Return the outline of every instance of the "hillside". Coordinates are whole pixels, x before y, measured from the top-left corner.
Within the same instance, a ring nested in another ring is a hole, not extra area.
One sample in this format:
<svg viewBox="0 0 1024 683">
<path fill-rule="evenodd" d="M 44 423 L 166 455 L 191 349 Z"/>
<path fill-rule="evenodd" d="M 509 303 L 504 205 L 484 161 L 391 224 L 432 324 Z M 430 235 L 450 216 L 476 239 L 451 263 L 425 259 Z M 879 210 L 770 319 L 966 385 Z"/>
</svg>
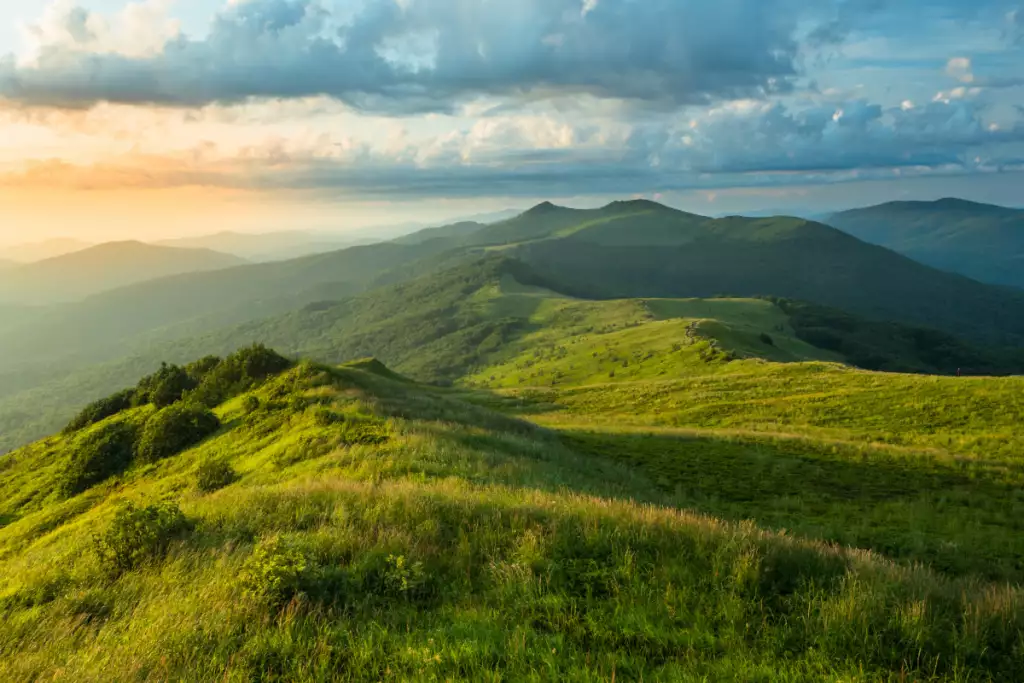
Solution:
<svg viewBox="0 0 1024 683">
<path fill-rule="evenodd" d="M 959 273 L 983 282 L 1024 288 L 1024 210 L 1007 208 L 955 199 L 945 199 L 933 202 L 896 202 L 833 214 L 826 222 L 864 241 L 886 247 L 921 262 L 947 271 Z"/>
<path fill-rule="evenodd" d="M 374 360 L 332 368 L 305 363 L 288 368 L 260 350 L 244 350 L 227 361 L 191 365 L 186 374 L 213 411 L 176 401 L 173 367 L 55 436 L 3 458 L 0 485 L 0 678 L 13 681 L 61 676 L 81 682 L 154 678 L 181 680 L 467 680 L 543 678 L 565 680 L 1020 680 L 1024 597 L 1012 586 L 1024 576 L 1019 456 L 1021 380 L 966 380 L 878 375 L 822 364 L 733 361 L 738 367 L 692 378 L 637 380 L 504 392 L 447 390 L 411 383 Z"/>
<path fill-rule="evenodd" d="M 287 351 L 334 362 L 357 355 L 377 355 L 422 379 L 459 379 L 460 358 L 474 358 L 472 344 L 522 334 L 522 323 L 471 317 L 468 326 L 456 307 L 436 307 L 429 297 L 409 307 L 385 289 L 477 261 L 483 253 L 520 259 L 548 289 L 593 300 L 775 296 L 839 309 L 823 333 L 812 320 L 800 339 L 855 364 L 872 369 L 996 375 L 1019 371 L 1020 351 L 992 350 L 998 346 L 1018 346 L 1024 324 L 1022 296 L 924 266 L 821 225 L 796 219 L 707 219 L 649 202 L 617 202 L 598 210 L 573 210 L 544 204 L 514 219 L 478 228 L 464 225 L 447 235 L 402 243 L 375 244 L 297 259 L 152 280 L 89 297 L 85 301 L 39 310 L 18 325 L 0 326 L 0 451 L 46 433 L 72 410 L 163 359 L 224 350 L 249 341 L 271 341 Z M 413 319 L 423 333 L 442 328 L 460 329 L 461 337 L 451 348 L 421 355 L 422 361 L 405 366 L 405 354 L 418 350 L 401 326 L 365 313 L 345 313 L 349 307 L 377 307 L 398 321 L 411 311 L 430 311 Z M 844 312 L 860 320 L 855 333 L 841 320 Z M 900 332 L 909 323 L 933 328 L 933 332 Z M 865 327 L 869 320 L 894 321 L 897 327 Z"/>
<path fill-rule="evenodd" d="M 245 262 L 235 257 L 207 250 L 185 249 L 148 245 L 138 242 L 115 242 L 87 248 L 83 250 L 25 265 L 0 275 L 0 301 L 12 304 L 44 304 L 82 300 L 93 294 L 169 275 L 215 270 L 239 265 Z"/>
<path fill-rule="evenodd" d="M 71 238 L 56 238 L 37 242 L 17 244 L 0 248 L 0 260 L 11 261 L 18 263 L 32 263 L 76 252 L 95 246 L 91 243 Z"/>
<path fill-rule="evenodd" d="M 1024 338 L 1024 294 L 988 285 L 930 268 L 886 249 L 867 244 L 827 226 L 795 218 L 750 219 L 746 218 L 705 219 L 647 202 L 624 202 L 598 211 L 569 213 L 556 207 L 544 209 L 546 229 L 522 235 L 526 241 L 504 246 L 505 251 L 529 264 L 544 277 L 556 279 L 575 293 L 592 298 L 749 296 L 774 296 L 802 300 L 840 309 L 874 319 L 929 326 L 988 345 L 1019 345 Z"/>
<path fill-rule="evenodd" d="M 341 234 L 315 233 L 300 231 L 285 231 L 265 233 L 241 233 L 227 231 L 214 234 L 159 241 L 158 245 L 182 248 L 205 249 L 233 255 L 252 262 L 282 261 L 346 248 L 377 241 L 366 237 L 352 237 Z"/>
</svg>

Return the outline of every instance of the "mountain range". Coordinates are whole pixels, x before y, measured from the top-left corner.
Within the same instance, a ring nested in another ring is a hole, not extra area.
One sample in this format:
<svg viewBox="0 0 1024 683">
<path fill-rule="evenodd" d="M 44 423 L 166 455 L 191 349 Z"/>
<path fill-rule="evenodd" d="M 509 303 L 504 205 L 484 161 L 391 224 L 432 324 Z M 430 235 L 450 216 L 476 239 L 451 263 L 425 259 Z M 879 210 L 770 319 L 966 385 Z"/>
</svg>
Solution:
<svg viewBox="0 0 1024 683">
<path fill-rule="evenodd" d="M 244 264 L 244 259 L 204 249 L 186 249 L 156 246 L 132 241 L 107 243 L 8 269 L 0 275 L 0 300 L 10 304 L 35 305 L 82 300 L 93 294 L 164 276 L 224 269 Z"/>
<path fill-rule="evenodd" d="M 627 201 L 584 211 L 543 203 L 518 216 L 493 224 L 463 222 L 380 243 L 284 261 L 163 277 L 102 292 L 73 303 L 40 308 L 20 315 L 18 323 L 0 327 L 0 424 L 17 444 L 14 424 L 36 436 L 72 408 L 162 360 L 182 361 L 209 352 L 223 352 L 245 341 L 269 341 L 292 353 L 335 361 L 354 354 L 375 354 L 419 379 L 452 381 L 460 374 L 432 360 L 413 368 L 402 350 L 433 343 L 465 352 L 477 334 L 518 335 L 529 322 L 520 316 L 481 316 L 471 304 L 476 292 L 488 289 L 472 274 L 496 257 L 558 295 L 590 300 L 774 297 L 790 306 L 788 316 L 818 348 L 862 367 L 948 373 L 961 368 L 995 375 L 1018 371 L 1019 356 L 1011 349 L 1024 341 L 1024 292 L 986 285 L 918 263 L 881 247 L 867 244 L 824 224 L 793 218 L 708 218 L 644 201 Z M 35 419 L 24 416 L 25 391 L 47 406 Z M 443 283 L 442 275 L 476 283 L 467 291 Z"/>
<path fill-rule="evenodd" d="M 210 250 L 232 255 L 254 262 L 282 261 L 379 241 L 369 237 L 356 238 L 344 235 L 335 235 L 298 231 L 281 231 L 269 233 L 250 233 L 222 232 L 210 235 L 159 241 L 155 244 L 169 247 Z"/>
<path fill-rule="evenodd" d="M 945 199 L 933 202 L 896 202 L 833 214 L 825 219 L 828 223 L 864 241 L 882 246 L 934 267 L 962 274 L 983 282 L 1024 288 L 1024 209 L 1014 209 L 954 199 Z"/>
<path fill-rule="evenodd" d="M 17 263 L 30 263 L 60 256 L 78 251 L 94 246 L 92 243 L 70 238 L 55 238 L 43 241 L 23 243 L 6 247 L 0 247 L 0 261 L 9 261 Z"/>
</svg>

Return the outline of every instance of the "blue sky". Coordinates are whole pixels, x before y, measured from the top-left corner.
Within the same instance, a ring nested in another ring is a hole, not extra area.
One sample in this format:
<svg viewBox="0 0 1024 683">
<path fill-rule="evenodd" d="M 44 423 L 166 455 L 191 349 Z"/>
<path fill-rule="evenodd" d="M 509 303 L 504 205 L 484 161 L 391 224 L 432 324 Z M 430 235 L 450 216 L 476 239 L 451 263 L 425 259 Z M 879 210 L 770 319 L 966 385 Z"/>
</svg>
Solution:
<svg viewBox="0 0 1024 683">
<path fill-rule="evenodd" d="M 1024 11 L 1020 0 L 824 0 L 814 3 L 789 0 L 236 0 L 61 0 L 49 6 L 17 1 L 0 5 L 0 125 L 13 143 L 0 151 L 0 194 L 13 192 L 0 216 L 51 233 L 63 220 L 52 207 L 55 203 L 119 234 L 135 229 L 134 212 L 151 200 L 177 208 L 147 229 L 163 233 L 201 230 L 187 206 L 241 229 L 272 229 L 287 216 L 299 227 L 347 227 L 518 206 L 549 198 L 583 206 L 640 194 L 707 214 L 767 208 L 817 211 L 901 198 L 955 195 L 1010 204 L 1024 204 Z"/>
</svg>

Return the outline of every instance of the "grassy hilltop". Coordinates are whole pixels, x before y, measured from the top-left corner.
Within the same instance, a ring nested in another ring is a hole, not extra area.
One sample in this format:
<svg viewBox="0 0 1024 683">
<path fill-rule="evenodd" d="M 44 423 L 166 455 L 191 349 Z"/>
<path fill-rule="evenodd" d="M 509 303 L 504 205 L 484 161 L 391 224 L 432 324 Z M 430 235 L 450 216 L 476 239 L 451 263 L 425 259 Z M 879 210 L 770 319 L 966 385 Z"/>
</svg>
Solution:
<svg viewBox="0 0 1024 683">
<path fill-rule="evenodd" d="M 446 389 L 411 382 L 374 360 L 331 366 L 290 362 L 259 348 L 163 371 L 84 411 L 63 433 L 15 452 L 0 464 L 0 679 L 156 680 L 554 680 L 1018 680 L 1024 663 L 1024 560 L 1020 416 L 1024 379 L 964 379 L 870 373 L 822 361 L 775 363 L 714 348 L 678 317 L 616 325 L 624 314 L 605 309 L 606 327 L 550 341 L 481 370 L 467 387 Z M 610 305 L 663 316 L 758 311 L 745 319 L 775 325 L 783 319 L 764 302 L 624 302 Z M 570 299 L 547 314 L 581 320 Z M 540 288 L 506 283 L 522 296 L 548 298 Z M 787 338 L 774 353 L 795 354 L 806 348 Z"/>
<path fill-rule="evenodd" d="M 115 318 L 118 300 L 132 320 L 120 350 L 27 390 L 0 391 L 0 447 L 53 434 L 0 457 L 0 680 L 752 680 L 1014 681 L 1024 679 L 1024 412 L 1020 351 L 965 340 L 944 330 L 788 298 L 793 292 L 740 290 L 748 296 L 689 297 L 672 259 L 689 250 L 707 255 L 729 243 L 749 255 L 761 249 L 769 273 L 787 252 L 805 255 L 833 240 L 847 249 L 850 239 L 815 223 L 725 221 L 673 213 L 668 220 L 657 204 L 619 203 L 598 211 L 578 212 L 547 205 L 492 227 L 470 223 L 305 261 L 246 267 L 196 277 L 225 285 L 209 298 L 230 303 L 221 327 L 208 327 L 216 302 L 187 320 L 183 302 L 164 328 L 148 328 L 163 306 L 192 291 L 172 278 L 91 300 L 82 310 L 101 316 L 83 328 L 84 348 L 100 348 L 103 316 Z M 53 310 L 15 309 L 3 342 L 31 346 L 31 335 L 67 324 Z M 614 253 L 665 252 L 651 272 L 625 267 L 600 278 Z M 1016 295 L 971 282 L 963 291 L 1012 312 Z M 39 364 L 0 371 L 26 388 L 38 377 Z M 927 269 L 901 271 L 952 287 L 961 280 Z M 995 321 L 982 338 L 1017 333 Z M 971 312 L 951 298 L 951 322 Z M 246 276 L 267 276 L 253 292 L 246 293 Z M 141 290 L 164 303 L 146 309 Z"/>
</svg>

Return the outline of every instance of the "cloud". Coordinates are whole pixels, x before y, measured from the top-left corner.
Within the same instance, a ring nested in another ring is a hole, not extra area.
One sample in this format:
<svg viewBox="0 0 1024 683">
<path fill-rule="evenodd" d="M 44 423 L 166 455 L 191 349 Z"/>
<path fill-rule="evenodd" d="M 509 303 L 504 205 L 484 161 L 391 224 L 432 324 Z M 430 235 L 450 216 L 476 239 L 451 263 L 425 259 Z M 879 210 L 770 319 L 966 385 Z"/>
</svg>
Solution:
<svg viewBox="0 0 1024 683">
<path fill-rule="evenodd" d="M 629 131 L 544 116 L 511 116 L 479 120 L 465 129 L 451 131 L 431 141 L 409 138 L 400 130 L 386 143 L 374 144 L 362 139 L 329 134 L 275 137 L 245 147 L 208 143 L 174 153 L 128 154 L 90 165 L 45 160 L 0 177 L 0 186 L 77 189 L 156 188 L 194 186 L 270 191 L 305 191 L 326 196 L 392 196 L 396 198 L 511 196 L 571 196 L 661 192 L 696 189 L 826 184 L 875 178 L 981 173 L 1020 170 L 1020 154 L 1012 154 L 1013 146 L 1024 144 L 1024 121 L 994 127 L 974 102 L 964 100 L 889 109 L 862 99 L 835 106 L 794 107 L 751 101 L 730 103 L 684 118 L 661 119 L 633 125 Z"/>
<path fill-rule="evenodd" d="M 667 173 L 672 169 L 694 173 L 719 175 L 771 173 L 840 173 L 879 169 L 936 169 L 953 166 L 968 171 L 981 165 L 974 161 L 978 150 L 1024 141 L 1024 122 L 994 128 L 984 120 L 983 111 L 970 101 L 934 102 L 924 106 L 889 108 L 859 100 L 836 106 L 823 106 L 792 109 L 780 104 L 761 104 L 751 109 L 720 108 L 686 123 L 638 127 L 629 143 L 633 162 L 643 160 Z"/>
<path fill-rule="evenodd" d="M 970 83 L 974 81 L 974 75 L 972 72 L 972 63 L 970 59 L 966 57 L 955 57 L 948 61 L 945 72 L 949 76 L 963 83 Z"/>
<path fill-rule="evenodd" d="M 80 108 L 102 102 L 192 107 L 213 103 L 237 103 L 252 98 L 289 98 L 328 95 L 359 109 L 383 111 L 449 111 L 459 103 L 477 96 L 554 92 L 683 104 L 785 91 L 795 75 L 799 48 L 792 37 L 799 18 L 790 0 L 721 0 L 713 3 L 673 0 L 521 0 L 499 3 L 488 0 L 369 0 L 351 17 L 316 0 L 251 0 L 230 5 L 217 15 L 206 38 L 194 39 L 166 29 L 155 34 L 164 42 L 154 51 L 129 50 L 112 39 L 110 31 L 91 30 L 104 22 L 78 7 L 61 3 L 58 15 L 47 20 L 61 31 L 35 30 L 39 42 L 30 63 L 10 56 L 0 60 L 0 97 L 27 105 Z"/>
</svg>

